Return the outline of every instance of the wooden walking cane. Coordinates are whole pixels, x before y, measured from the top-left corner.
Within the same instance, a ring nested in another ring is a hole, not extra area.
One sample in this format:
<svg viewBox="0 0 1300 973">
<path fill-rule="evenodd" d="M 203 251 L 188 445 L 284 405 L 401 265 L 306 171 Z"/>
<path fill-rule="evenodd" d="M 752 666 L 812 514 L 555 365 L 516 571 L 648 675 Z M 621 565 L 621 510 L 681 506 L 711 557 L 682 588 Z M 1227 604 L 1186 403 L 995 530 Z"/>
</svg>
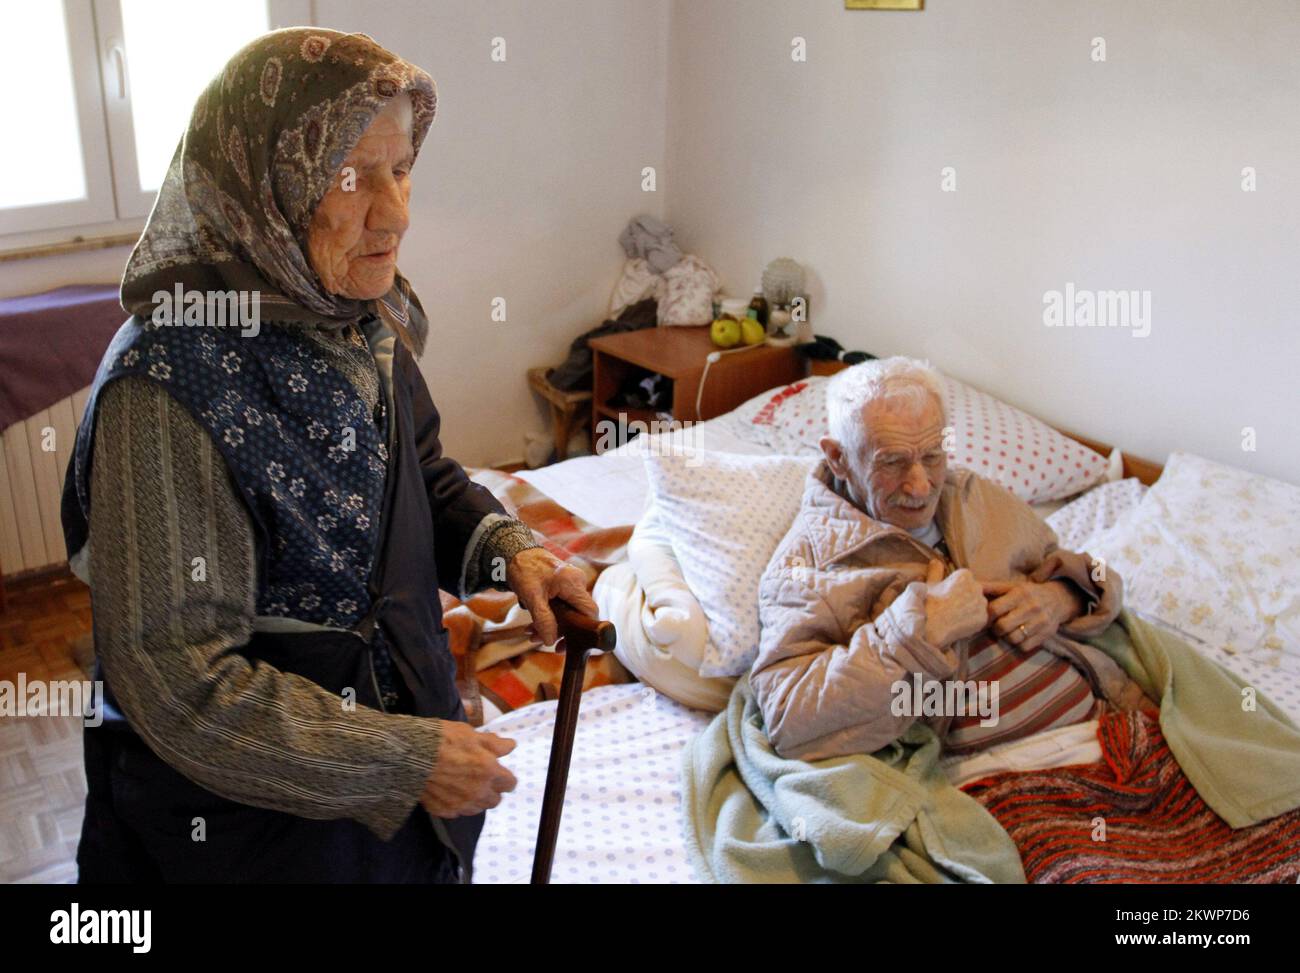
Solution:
<svg viewBox="0 0 1300 973">
<path fill-rule="evenodd" d="M 613 623 L 586 616 L 559 600 L 551 603 L 564 649 L 565 659 L 541 812 L 531 880 L 531 884 L 548 884 L 558 835 L 575 735 L 588 654 L 592 651 L 611 652 L 616 645 L 616 632 Z"/>
</svg>

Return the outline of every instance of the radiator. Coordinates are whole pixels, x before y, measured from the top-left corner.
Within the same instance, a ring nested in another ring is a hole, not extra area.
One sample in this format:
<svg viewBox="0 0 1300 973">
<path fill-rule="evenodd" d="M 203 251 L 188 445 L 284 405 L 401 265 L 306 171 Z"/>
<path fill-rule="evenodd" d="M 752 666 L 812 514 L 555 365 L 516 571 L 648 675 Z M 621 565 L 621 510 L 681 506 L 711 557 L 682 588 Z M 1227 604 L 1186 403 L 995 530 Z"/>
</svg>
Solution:
<svg viewBox="0 0 1300 973">
<path fill-rule="evenodd" d="M 73 449 L 75 436 L 89 393 L 89 387 L 8 428 L 3 434 L 3 447 L 0 451 L 0 571 L 5 577 L 39 570 L 65 563 L 67 555 L 62 534 L 60 507 L 64 474 Z"/>
</svg>

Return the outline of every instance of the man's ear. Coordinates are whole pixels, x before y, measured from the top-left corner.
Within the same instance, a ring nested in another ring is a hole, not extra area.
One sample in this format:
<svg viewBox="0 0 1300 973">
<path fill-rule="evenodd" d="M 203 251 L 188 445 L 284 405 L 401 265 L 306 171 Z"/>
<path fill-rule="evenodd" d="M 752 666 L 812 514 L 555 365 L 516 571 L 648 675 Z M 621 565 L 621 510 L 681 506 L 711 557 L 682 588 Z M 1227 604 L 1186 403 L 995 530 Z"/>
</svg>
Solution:
<svg viewBox="0 0 1300 973">
<path fill-rule="evenodd" d="M 831 472 L 839 479 L 843 480 L 847 478 L 848 471 L 844 461 L 843 449 L 840 443 L 830 436 L 822 436 L 819 440 L 819 445 L 824 455 Z"/>
</svg>

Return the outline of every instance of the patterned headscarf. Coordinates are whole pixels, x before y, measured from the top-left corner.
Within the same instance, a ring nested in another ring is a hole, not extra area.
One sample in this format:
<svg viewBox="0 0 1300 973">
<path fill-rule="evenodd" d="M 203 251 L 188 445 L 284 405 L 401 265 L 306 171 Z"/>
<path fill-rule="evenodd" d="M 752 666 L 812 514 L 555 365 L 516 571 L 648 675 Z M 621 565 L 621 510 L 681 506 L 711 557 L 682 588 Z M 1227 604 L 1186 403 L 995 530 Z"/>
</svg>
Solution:
<svg viewBox="0 0 1300 973">
<path fill-rule="evenodd" d="M 123 309 L 147 319 L 154 313 L 156 291 L 171 292 L 178 282 L 185 290 L 259 292 L 262 318 L 331 327 L 343 325 L 376 308 L 376 302 L 356 300 L 327 292 L 307 257 L 307 234 L 313 212 L 339 173 L 345 159 L 376 115 L 397 95 L 409 91 L 413 107 L 412 146 L 417 155 L 437 110 L 435 84 L 427 73 L 385 49 L 368 36 L 313 28 L 289 28 L 265 34 L 236 53 L 197 99 L 187 129 L 176 150 L 145 229 L 127 263 L 121 289 Z M 381 301 L 422 349 L 428 323 L 408 282 L 398 272 L 392 290 Z"/>
</svg>

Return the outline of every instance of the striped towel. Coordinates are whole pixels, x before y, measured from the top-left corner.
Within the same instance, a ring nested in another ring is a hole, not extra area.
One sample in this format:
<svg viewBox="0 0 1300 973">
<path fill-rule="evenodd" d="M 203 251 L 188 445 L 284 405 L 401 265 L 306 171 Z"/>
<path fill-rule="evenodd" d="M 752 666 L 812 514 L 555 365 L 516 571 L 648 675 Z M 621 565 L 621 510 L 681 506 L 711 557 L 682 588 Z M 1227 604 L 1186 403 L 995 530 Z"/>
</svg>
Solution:
<svg viewBox="0 0 1300 973">
<path fill-rule="evenodd" d="M 1038 883 L 1295 883 L 1300 876 L 1300 808 L 1255 825 L 1234 830 L 1202 801 L 1168 748 L 1156 718 L 1142 711 L 1107 714 L 1100 719 L 1099 738 L 1104 759 L 1095 764 L 1038 771 L 1003 773 L 970 783 L 963 789 L 981 803 L 1010 834 L 1021 855 L 1027 880 Z"/>
</svg>

